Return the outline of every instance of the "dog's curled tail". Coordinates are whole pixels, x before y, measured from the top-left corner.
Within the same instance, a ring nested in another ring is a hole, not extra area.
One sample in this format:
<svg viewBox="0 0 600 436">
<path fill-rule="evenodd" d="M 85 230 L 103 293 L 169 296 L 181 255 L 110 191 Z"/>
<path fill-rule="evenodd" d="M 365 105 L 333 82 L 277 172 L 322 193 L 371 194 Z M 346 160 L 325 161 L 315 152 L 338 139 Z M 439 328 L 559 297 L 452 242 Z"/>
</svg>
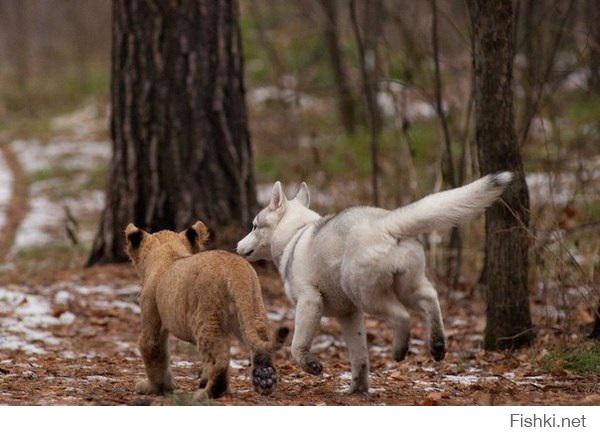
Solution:
<svg viewBox="0 0 600 436">
<path fill-rule="evenodd" d="M 449 228 L 476 217 L 501 196 L 507 186 L 513 179 L 513 172 L 501 172 L 485 176 L 465 186 L 429 195 L 411 204 L 395 210 L 380 218 L 380 223 L 384 230 L 396 238 L 409 237 L 424 233 Z"/>
</svg>

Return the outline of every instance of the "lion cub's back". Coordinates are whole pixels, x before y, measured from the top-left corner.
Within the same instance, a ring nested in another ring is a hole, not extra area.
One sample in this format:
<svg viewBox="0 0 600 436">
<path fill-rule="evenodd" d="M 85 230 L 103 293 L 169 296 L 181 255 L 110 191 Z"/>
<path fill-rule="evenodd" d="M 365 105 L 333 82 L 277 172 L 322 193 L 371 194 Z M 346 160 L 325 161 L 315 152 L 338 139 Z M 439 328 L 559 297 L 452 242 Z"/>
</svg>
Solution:
<svg viewBox="0 0 600 436">
<path fill-rule="evenodd" d="M 209 290 L 224 292 L 234 283 L 236 288 L 252 289 L 257 285 L 258 279 L 255 271 L 247 261 L 238 255 L 222 250 L 209 250 L 182 259 L 176 262 L 173 266 L 173 271 L 179 280 L 183 279 L 185 282 L 185 287 L 189 289 L 194 288 L 200 292 L 205 293 Z"/>
</svg>

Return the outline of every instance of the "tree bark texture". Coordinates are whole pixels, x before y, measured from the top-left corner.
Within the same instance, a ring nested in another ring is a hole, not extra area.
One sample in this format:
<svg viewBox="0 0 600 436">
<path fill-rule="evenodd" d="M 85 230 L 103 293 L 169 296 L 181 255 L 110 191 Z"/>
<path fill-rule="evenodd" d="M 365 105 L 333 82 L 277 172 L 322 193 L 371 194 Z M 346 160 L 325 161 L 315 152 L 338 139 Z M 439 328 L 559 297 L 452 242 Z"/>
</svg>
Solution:
<svg viewBox="0 0 600 436">
<path fill-rule="evenodd" d="M 107 203 L 89 260 L 90 264 L 124 260 L 123 230 L 130 221 L 151 232 L 161 229 L 180 229 L 200 218 L 212 226 L 233 223 L 248 225 L 256 206 L 251 150 L 247 125 L 237 1 L 186 0 L 172 1 L 113 0 L 112 96 L 111 132 L 113 144 L 113 153 L 107 190 Z"/>
<path fill-rule="evenodd" d="M 515 131 L 514 122 L 512 81 L 514 43 L 512 2 L 508 0 L 469 0 L 468 5 L 474 33 L 474 46 L 476 136 L 481 174 L 486 174 L 506 170 L 514 171 L 515 179 L 501 199 L 486 211 L 486 233 L 485 282 L 487 310 L 487 323 L 485 331 L 484 345 L 486 349 L 498 349 L 515 348 L 529 344 L 534 336 L 530 312 L 528 284 L 528 247 L 529 197 Z"/>
<path fill-rule="evenodd" d="M 342 124 L 347 134 L 352 134 L 355 132 L 356 122 L 354 98 L 349 83 L 348 75 L 345 67 L 342 50 L 340 46 L 339 35 L 339 22 L 338 6 L 336 0 L 321 0 L 320 2 L 325 15 L 326 21 L 324 32 L 324 37 L 329 53 L 329 59 L 331 66 L 336 89 L 338 110 Z"/>
</svg>

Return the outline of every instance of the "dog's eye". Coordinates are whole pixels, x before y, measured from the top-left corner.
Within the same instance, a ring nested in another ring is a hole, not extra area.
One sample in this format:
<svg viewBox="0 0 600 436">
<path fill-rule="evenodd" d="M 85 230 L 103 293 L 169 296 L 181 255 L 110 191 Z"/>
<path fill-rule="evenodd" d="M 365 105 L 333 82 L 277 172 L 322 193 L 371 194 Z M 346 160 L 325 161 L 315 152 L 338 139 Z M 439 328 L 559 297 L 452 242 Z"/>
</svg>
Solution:
<svg viewBox="0 0 600 436">
<path fill-rule="evenodd" d="M 253 224 L 252 231 L 255 231 L 257 229 L 257 225 L 255 224 Z"/>
</svg>

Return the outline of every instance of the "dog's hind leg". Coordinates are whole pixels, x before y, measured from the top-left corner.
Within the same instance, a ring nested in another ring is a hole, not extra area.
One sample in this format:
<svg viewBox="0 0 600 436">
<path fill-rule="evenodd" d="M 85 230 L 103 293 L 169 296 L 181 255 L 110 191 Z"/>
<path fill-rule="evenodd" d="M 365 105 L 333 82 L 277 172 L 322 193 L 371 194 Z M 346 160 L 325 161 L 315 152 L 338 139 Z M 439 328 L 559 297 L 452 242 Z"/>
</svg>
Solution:
<svg viewBox="0 0 600 436">
<path fill-rule="evenodd" d="M 358 311 L 345 317 L 338 317 L 349 354 L 351 364 L 352 380 L 348 393 L 368 393 L 369 359 L 366 334 L 364 323 L 364 317 L 361 312 Z"/>
<path fill-rule="evenodd" d="M 405 359 L 408 352 L 410 340 L 410 316 L 407 310 L 402 304 L 398 303 L 391 306 L 388 311 L 388 318 L 393 330 L 392 355 L 395 361 L 401 361 Z"/>
<path fill-rule="evenodd" d="M 136 385 L 136 392 L 143 394 L 160 394 L 172 392 L 175 387 L 169 365 L 168 338 L 168 331 L 162 328 L 159 315 L 153 302 L 148 301 L 142 304 L 142 331 L 139 338 L 139 345 L 141 354 L 145 365 L 147 380 L 139 381 Z"/>
<path fill-rule="evenodd" d="M 396 296 L 387 296 L 373 302 L 372 306 L 364 308 L 368 313 L 385 318 L 391 325 L 393 333 L 392 353 L 394 360 L 399 361 L 404 360 L 409 349 L 410 333 L 410 317 L 409 313 L 403 304 L 398 300 Z"/>
<path fill-rule="evenodd" d="M 425 317 L 425 323 L 427 327 L 430 352 L 436 361 L 442 360 L 445 355 L 445 339 L 443 321 L 437 292 L 427 278 L 423 277 L 420 283 L 415 296 L 417 305 L 421 310 Z"/>
<path fill-rule="evenodd" d="M 319 293 L 311 289 L 303 294 L 298 301 L 296 308 L 295 323 L 294 333 L 291 348 L 292 358 L 307 372 L 314 375 L 319 375 L 322 371 L 322 366 L 317 357 L 310 352 L 311 344 L 321 319 L 323 308 L 322 298 Z"/>
</svg>

